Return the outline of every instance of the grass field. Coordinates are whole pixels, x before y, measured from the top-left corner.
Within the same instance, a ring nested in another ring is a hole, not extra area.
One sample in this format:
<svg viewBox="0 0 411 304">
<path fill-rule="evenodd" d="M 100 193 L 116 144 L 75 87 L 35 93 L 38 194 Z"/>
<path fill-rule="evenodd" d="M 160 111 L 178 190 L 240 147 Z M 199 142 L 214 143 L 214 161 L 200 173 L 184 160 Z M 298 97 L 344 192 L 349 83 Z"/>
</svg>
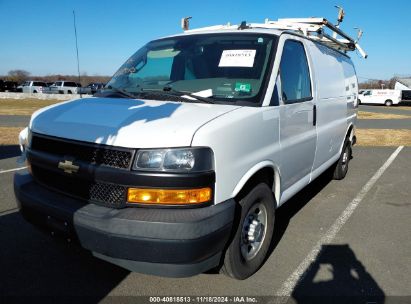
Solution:
<svg viewBox="0 0 411 304">
<path fill-rule="evenodd" d="M 39 109 L 63 101 L 59 100 L 50 100 L 28 99 L 0 99 L 0 115 L 31 115 L 35 111 Z"/>
<path fill-rule="evenodd" d="M 411 146 L 411 130 L 405 129 L 357 129 L 356 132 L 357 140 L 357 144 L 360 146 Z"/>
<path fill-rule="evenodd" d="M 411 115 L 404 115 L 385 113 L 379 113 L 369 112 L 359 111 L 358 114 L 358 119 L 411 119 Z"/>
<path fill-rule="evenodd" d="M 19 127 L 0 127 L 0 145 L 17 145 L 18 143 L 18 136 L 20 132 L 23 128 Z"/>
</svg>

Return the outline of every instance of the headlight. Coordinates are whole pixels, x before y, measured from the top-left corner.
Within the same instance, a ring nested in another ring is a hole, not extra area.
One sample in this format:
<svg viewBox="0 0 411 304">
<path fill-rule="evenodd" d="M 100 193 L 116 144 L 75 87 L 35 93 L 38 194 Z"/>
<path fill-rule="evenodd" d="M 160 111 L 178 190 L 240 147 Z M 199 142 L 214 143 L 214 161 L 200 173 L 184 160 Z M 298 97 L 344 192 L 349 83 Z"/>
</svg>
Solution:
<svg viewBox="0 0 411 304">
<path fill-rule="evenodd" d="M 133 166 L 133 170 L 150 171 L 188 172 L 201 172 L 213 170 L 213 154 L 211 148 L 174 148 L 172 149 L 143 149 L 138 151 Z"/>
<path fill-rule="evenodd" d="M 25 152 L 26 148 L 29 147 L 30 147 L 32 134 L 30 128 L 26 127 L 26 128 L 22 130 L 19 134 L 19 142 L 20 148 L 22 152 Z"/>
</svg>

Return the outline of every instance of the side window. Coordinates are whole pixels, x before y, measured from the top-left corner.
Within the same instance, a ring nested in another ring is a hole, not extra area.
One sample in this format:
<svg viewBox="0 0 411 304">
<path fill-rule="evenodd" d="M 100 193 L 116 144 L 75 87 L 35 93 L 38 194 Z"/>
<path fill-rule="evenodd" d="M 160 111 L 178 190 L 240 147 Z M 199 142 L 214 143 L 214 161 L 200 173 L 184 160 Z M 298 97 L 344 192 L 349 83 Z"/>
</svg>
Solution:
<svg viewBox="0 0 411 304">
<path fill-rule="evenodd" d="M 287 40 L 284 45 L 284 47 L 280 65 L 280 72 L 282 92 L 282 98 L 285 103 L 292 103 L 306 101 L 312 99 L 311 87 L 311 83 L 309 69 L 306 54 L 302 43 L 294 40 Z"/>
</svg>

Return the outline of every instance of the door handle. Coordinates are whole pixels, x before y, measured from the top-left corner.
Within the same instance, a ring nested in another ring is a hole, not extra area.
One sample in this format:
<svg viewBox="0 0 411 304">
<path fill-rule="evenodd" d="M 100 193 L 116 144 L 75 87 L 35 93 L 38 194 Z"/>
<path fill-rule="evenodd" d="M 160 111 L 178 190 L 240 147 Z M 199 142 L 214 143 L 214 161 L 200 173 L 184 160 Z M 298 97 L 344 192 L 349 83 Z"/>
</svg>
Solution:
<svg viewBox="0 0 411 304">
<path fill-rule="evenodd" d="M 316 105 L 313 105 L 313 126 L 316 126 L 317 118 L 317 114 Z"/>
</svg>

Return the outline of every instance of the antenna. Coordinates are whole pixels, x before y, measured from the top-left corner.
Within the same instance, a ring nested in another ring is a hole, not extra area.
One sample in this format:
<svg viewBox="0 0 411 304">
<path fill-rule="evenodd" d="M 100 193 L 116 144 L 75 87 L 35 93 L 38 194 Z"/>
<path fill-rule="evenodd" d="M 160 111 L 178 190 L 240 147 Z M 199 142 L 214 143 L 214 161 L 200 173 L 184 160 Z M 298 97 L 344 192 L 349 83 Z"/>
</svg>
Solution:
<svg viewBox="0 0 411 304">
<path fill-rule="evenodd" d="M 189 21 L 192 17 L 190 15 L 189 17 L 185 17 L 181 19 L 181 26 L 184 31 L 190 30 L 189 29 Z"/>
<path fill-rule="evenodd" d="M 75 12 L 73 9 L 73 14 L 74 30 L 75 34 L 76 48 L 77 60 L 78 78 L 79 83 L 81 84 L 80 70 L 79 59 L 78 45 L 77 36 L 76 21 Z M 80 89 L 80 98 L 82 98 L 82 93 Z"/>
<path fill-rule="evenodd" d="M 344 10 L 341 6 L 335 5 L 335 8 L 339 9 L 338 10 L 338 15 L 337 22 L 336 26 L 338 27 L 341 22 L 343 21 L 345 14 Z"/>
</svg>

